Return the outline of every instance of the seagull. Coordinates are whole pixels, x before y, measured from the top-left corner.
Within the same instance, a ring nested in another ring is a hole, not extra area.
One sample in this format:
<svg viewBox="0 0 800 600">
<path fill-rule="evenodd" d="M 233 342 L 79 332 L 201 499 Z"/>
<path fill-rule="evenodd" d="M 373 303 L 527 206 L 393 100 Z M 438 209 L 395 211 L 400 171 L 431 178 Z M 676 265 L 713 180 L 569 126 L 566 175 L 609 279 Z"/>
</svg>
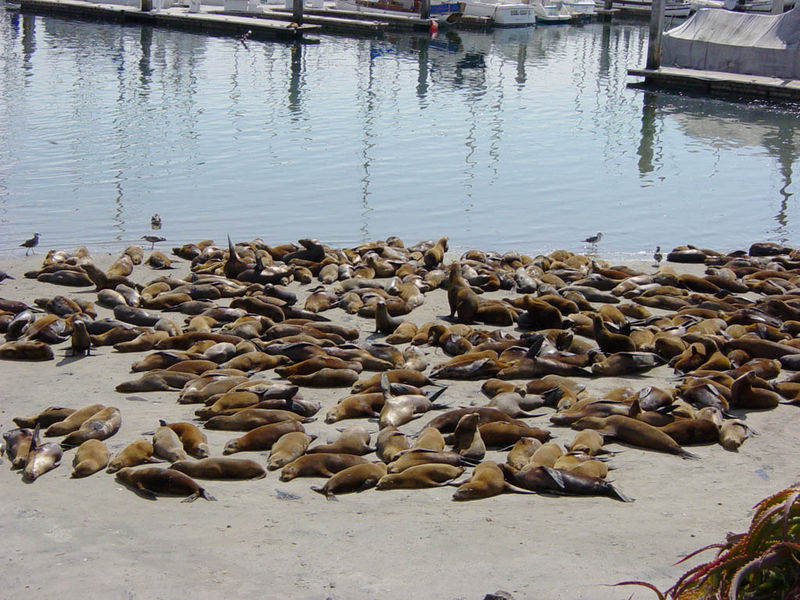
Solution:
<svg viewBox="0 0 800 600">
<path fill-rule="evenodd" d="M 151 218 L 151 228 L 154 230 L 159 230 L 161 229 L 162 221 L 161 217 L 158 213 L 154 213 Z"/>
<path fill-rule="evenodd" d="M 158 236 L 152 235 L 146 235 L 141 238 L 151 243 L 151 251 L 154 247 L 154 244 L 158 242 L 166 241 L 166 238 Z"/>
<path fill-rule="evenodd" d="M 657 246 L 653 255 L 653 258 L 655 262 L 655 263 L 656 268 L 660 263 L 663 257 L 661 251 L 660 246 Z"/>
<path fill-rule="evenodd" d="M 587 238 L 582 241 L 593 245 L 597 244 L 602 238 L 603 233 L 599 232 L 594 236 L 592 236 Z"/>
<path fill-rule="evenodd" d="M 34 236 L 20 244 L 20 247 L 25 247 L 29 250 L 26 251 L 26 256 L 31 252 L 33 252 L 33 248 L 37 246 L 39 242 L 39 238 L 40 234 L 38 233 L 34 233 Z"/>
</svg>

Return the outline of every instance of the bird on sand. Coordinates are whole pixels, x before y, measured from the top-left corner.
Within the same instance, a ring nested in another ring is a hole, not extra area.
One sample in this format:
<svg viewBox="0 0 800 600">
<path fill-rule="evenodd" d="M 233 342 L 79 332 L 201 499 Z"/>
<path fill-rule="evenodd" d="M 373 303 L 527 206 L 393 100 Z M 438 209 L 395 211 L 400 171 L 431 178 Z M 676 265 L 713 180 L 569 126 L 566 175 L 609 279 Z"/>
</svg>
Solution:
<svg viewBox="0 0 800 600">
<path fill-rule="evenodd" d="M 598 243 L 602 238 L 603 234 L 599 231 L 595 236 L 591 236 L 583 240 L 583 242 L 588 243 L 594 245 Z"/>
<path fill-rule="evenodd" d="M 162 223 L 162 219 L 160 215 L 158 213 L 154 213 L 151 218 L 151 229 L 156 230 L 160 230 L 161 228 Z"/>
<path fill-rule="evenodd" d="M 34 233 L 34 236 L 20 244 L 20 247 L 27 247 L 26 256 L 31 252 L 33 252 L 33 248 L 34 248 L 38 245 L 39 241 L 40 233 Z"/>
<path fill-rule="evenodd" d="M 663 257 L 661 251 L 660 246 L 657 246 L 653 255 L 654 262 L 654 266 L 658 267 Z"/>
<path fill-rule="evenodd" d="M 142 239 L 151 243 L 151 251 L 154 247 L 154 244 L 158 242 L 166 241 L 166 238 L 160 236 L 150 235 L 146 235 L 141 238 Z"/>
</svg>

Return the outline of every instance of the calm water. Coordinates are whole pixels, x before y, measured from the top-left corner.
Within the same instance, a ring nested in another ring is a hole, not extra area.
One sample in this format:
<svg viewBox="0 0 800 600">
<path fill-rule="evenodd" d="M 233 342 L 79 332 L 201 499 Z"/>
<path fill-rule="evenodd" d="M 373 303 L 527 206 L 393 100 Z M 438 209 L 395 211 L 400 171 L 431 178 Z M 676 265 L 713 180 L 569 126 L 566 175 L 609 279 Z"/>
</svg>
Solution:
<svg viewBox="0 0 800 600">
<path fill-rule="evenodd" d="M 442 35 L 432 40 L 422 36 L 390 35 L 378 40 L 321 36 L 320 44 L 299 46 L 238 41 L 146 27 L 113 25 L 6 13 L 0 9 L 0 254 L 22 254 L 16 245 L 38 230 L 44 246 L 116 249 L 148 232 L 150 214 L 161 213 L 169 242 L 261 238 L 272 244 L 312 236 L 338 246 L 397 234 L 410 243 L 447 234 L 453 248 L 518 249 L 534 253 L 558 247 L 581 250 L 581 238 L 603 231 L 601 254 L 629 255 L 688 242 L 719 249 L 734 249 L 764 238 L 800 244 L 800 212 L 797 204 L 800 145 L 800 111 L 648 93 L 627 87 L 626 69 L 645 64 L 647 24 L 604 24 Z"/>
</svg>

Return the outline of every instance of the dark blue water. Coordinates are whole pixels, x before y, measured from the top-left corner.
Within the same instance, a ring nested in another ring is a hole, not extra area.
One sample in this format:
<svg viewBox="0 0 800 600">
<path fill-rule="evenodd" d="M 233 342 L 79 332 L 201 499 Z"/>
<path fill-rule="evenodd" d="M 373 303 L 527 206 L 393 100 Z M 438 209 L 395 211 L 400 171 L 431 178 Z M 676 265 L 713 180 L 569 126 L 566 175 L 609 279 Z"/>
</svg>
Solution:
<svg viewBox="0 0 800 600">
<path fill-rule="evenodd" d="M 800 122 L 798 110 L 649 93 L 628 87 L 627 69 L 645 64 L 647 24 L 597 24 L 437 36 L 389 35 L 379 40 L 322 36 L 318 45 L 296 46 L 217 38 L 170 30 L 5 13 L 0 8 L 0 254 L 21 254 L 16 245 L 38 230 L 45 247 L 117 249 L 149 232 L 150 214 L 163 215 L 162 235 L 175 244 L 207 238 L 264 239 L 272 244 L 312 236 L 332 245 L 347 245 L 395 234 L 411 243 L 448 234 L 453 248 L 517 249 L 535 253 L 561 247 L 580 251 L 582 238 L 602 230 L 601 254 L 630 256 L 687 242 L 719 249 L 734 249 L 765 238 L 800 244 L 797 176 L 800 165 Z"/>
</svg>

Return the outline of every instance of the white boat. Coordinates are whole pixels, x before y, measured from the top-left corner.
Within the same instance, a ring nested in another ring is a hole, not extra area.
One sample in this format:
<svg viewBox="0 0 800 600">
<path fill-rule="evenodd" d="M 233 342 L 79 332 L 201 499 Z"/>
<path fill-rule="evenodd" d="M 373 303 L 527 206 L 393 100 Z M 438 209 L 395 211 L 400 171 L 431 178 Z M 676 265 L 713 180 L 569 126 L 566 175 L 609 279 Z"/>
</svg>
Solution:
<svg viewBox="0 0 800 600">
<path fill-rule="evenodd" d="M 490 1 L 488 0 L 466 0 L 463 14 L 466 16 L 483 17 L 487 17 L 493 20 L 494 25 L 502 27 L 517 27 L 530 26 L 536 24 L 536 18 L 533 6 L 519 2 L 505 2 L 501 0 Z"/>
<path fill-rule="evenodd" d="M 618 9 L 624 14 L 649 18 L 652 11 L 652 4 L 651 0 L 613 0 L 612 5 L 612 9 Z M 684 18 L 689 16 L 691 11 L 691 6 L 688 0 L 665 0 L 665 17 L 670 18 Z M 597 0 L 602 7 L 602 0 Z"/>
<path fill-rule="evenodd" d="M 335 9 L 389 15 L 402 15 L 420 18 L 421 0 L 335 0 Z M 430 18 L 442 23 L 447 23 L 449 18 L 463 14 L 463 2 L 451 2 L 447 0 L 430 0 Z"/>
<path fill-rule="evenodd" d="M 590 17 L 596 13 L 596 8 L 594 0 L 563 0 L 559 3 L 574 17 Z"/>
<path fill-rule="evenodd" d="M 563 5 L 549 4 L 542 4 L 539 0 L 533 4 L 534 11 L 536 16 L 537 23 L 542 24 L 560 24 L 572 22 L 573 17 Z"/>
</svg>

